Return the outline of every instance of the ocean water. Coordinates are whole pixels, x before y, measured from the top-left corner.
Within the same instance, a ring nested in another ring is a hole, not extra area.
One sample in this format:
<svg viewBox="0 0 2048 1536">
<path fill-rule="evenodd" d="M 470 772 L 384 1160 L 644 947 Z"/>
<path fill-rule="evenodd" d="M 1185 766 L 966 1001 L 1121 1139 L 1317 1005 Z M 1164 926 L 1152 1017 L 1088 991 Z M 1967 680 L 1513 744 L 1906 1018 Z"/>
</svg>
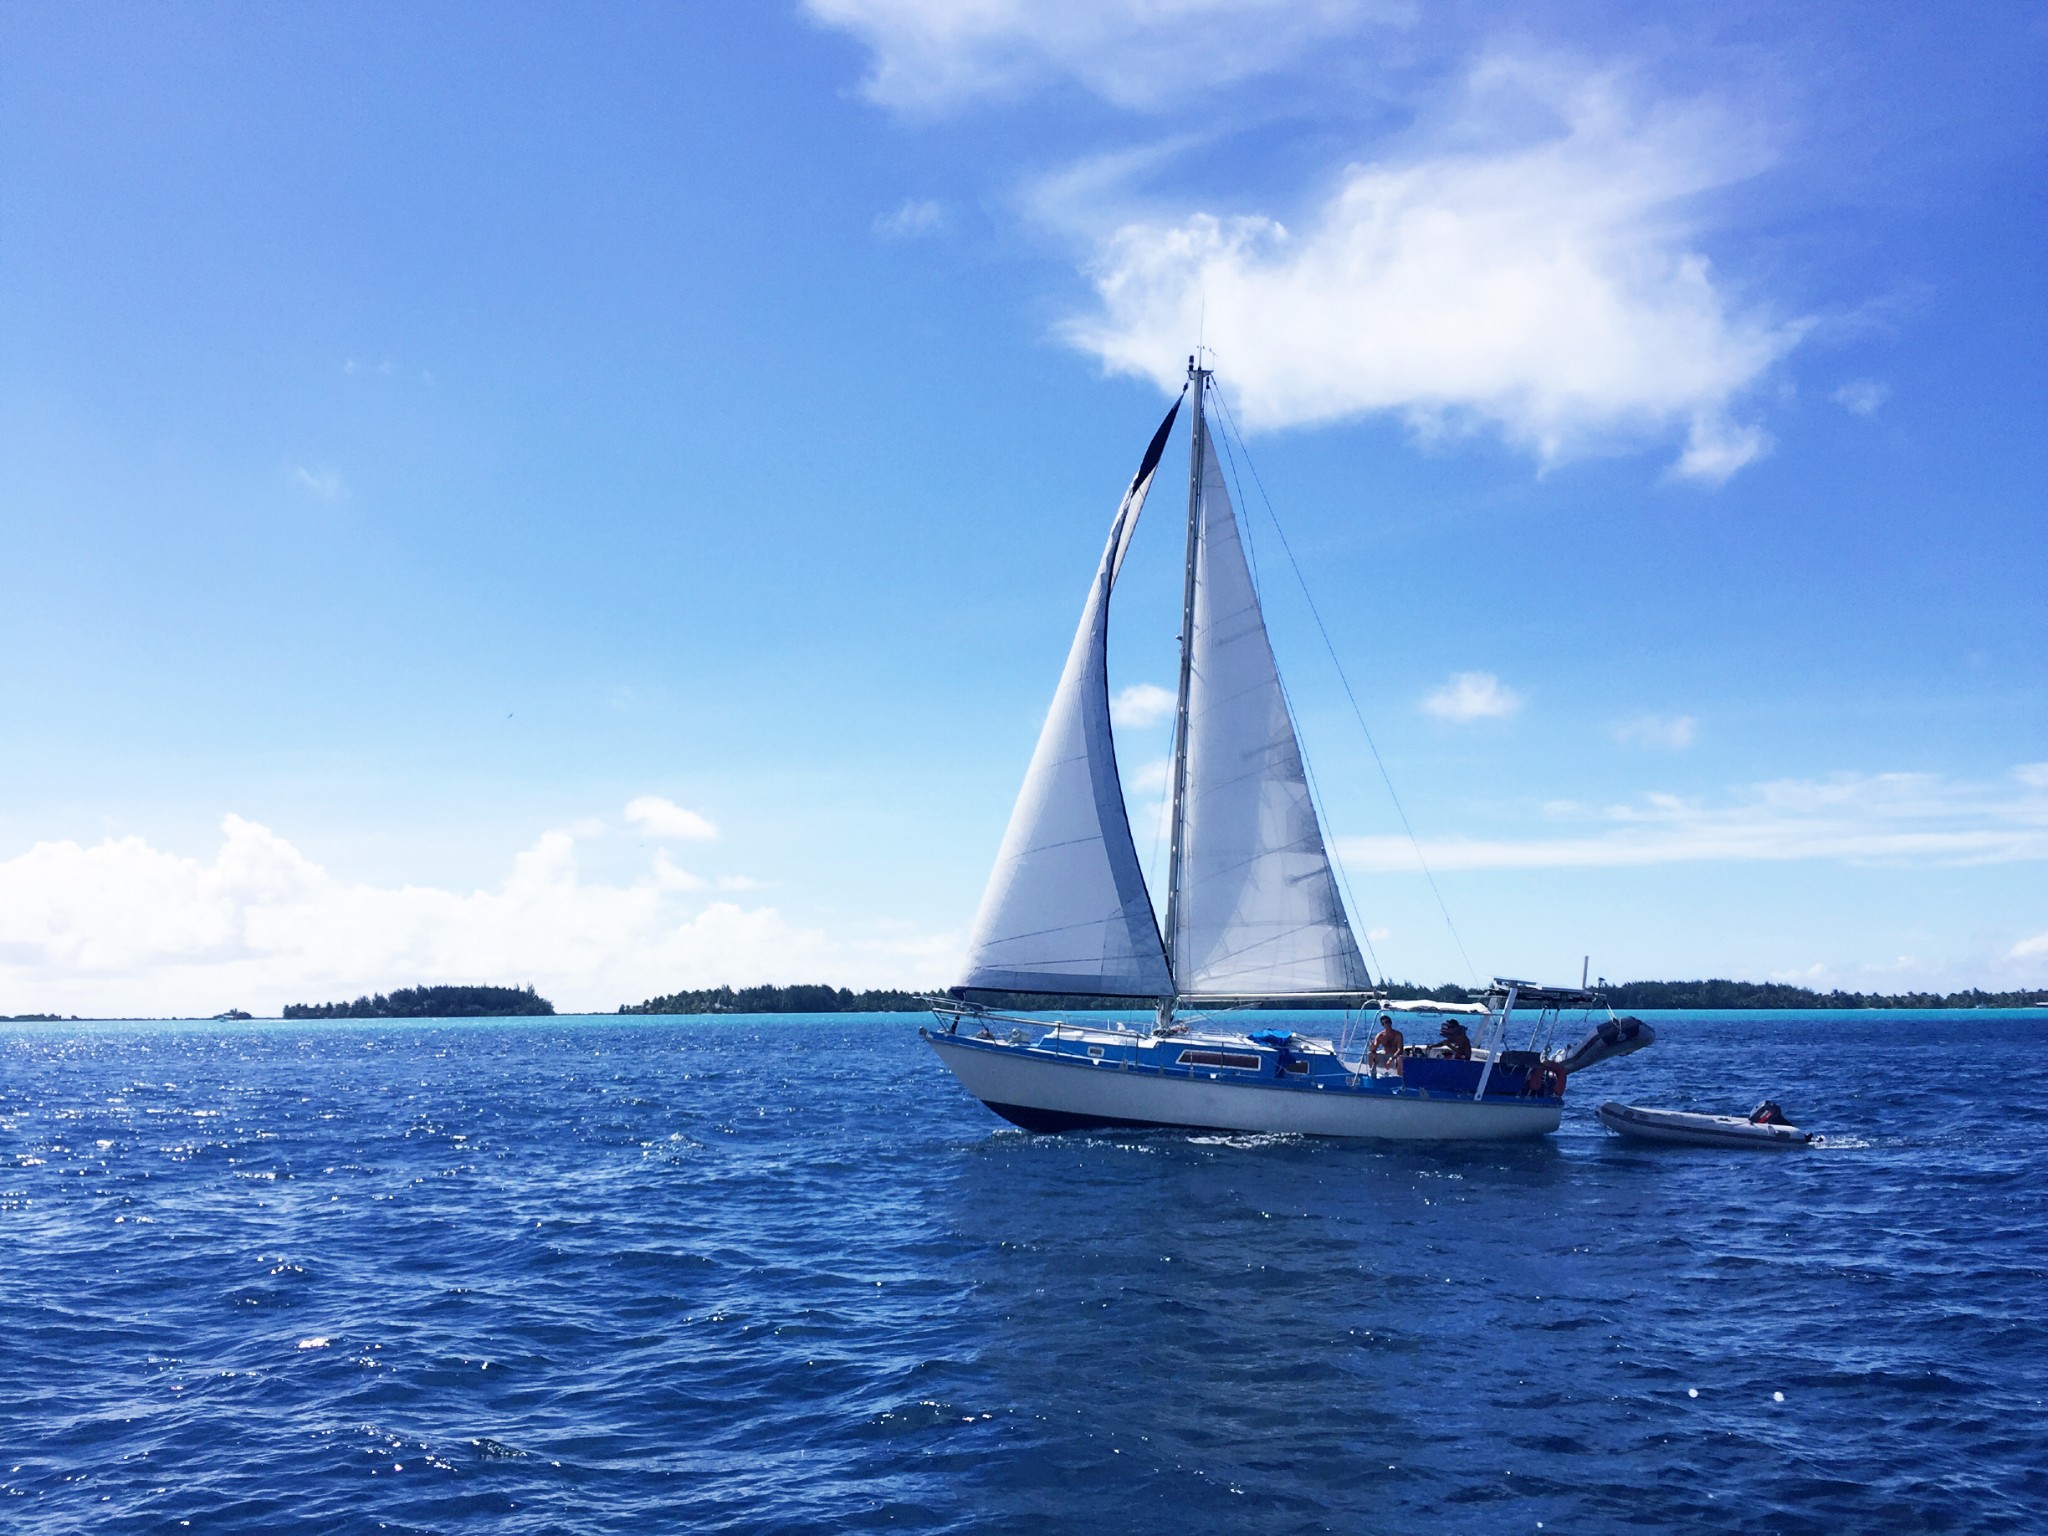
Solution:
<svg viewBox="0 0 2048 1536">
<path fill-rule="evenodd" d="M 1531 1145 L 1417 1147 L 1155 1134 L 1028 1137 L 969 1102 L 917 1039 L 915 1018 L 569 1020 L 432 1024 L 0 1026 L 0 1531 L 776 1532 L 878 1529 L 975 1532 L 2042 1531 L 2048 1506 L 2048 1015 L 1660 1015 L 1657 1047 L 1577 1078 L 1563 1131 Z M 1830 1143 L 1802 1154 L 1629 1147 L 1589 1117 L 1602 1097 L 1742 1112 L 1767 1093 Z"/>
</svg>

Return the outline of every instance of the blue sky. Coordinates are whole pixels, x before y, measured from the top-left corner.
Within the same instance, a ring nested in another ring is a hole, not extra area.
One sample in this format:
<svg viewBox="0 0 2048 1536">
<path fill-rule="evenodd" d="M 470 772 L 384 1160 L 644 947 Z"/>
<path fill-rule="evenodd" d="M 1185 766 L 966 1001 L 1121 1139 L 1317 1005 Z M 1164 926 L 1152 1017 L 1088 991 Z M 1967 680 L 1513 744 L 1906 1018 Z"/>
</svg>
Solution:
<svg viewBox="0 0 2048 1536">
<path fill-rule="evenodd" d="M 1116 500 L 1199 331 L 1479 974 L 1738 975 L 1879 988 L 2048 983 L 2048 727 L 2042 242 L 2048 13 L 2038 6 L 1560 5 L 820 1 L 764 6 L 8 6 L 0 22 L 0 1013 L 253 1009 L 423 980 L 522 981 L 589 1008 L 721 980 L 941 984 L 958 955 Z M 1393 976 L 1468 980 L 1255 492 L 1249 513 L 1273 628 L 1365 931 Z M 1117 686 L 1170 683 L 1178 533 L 1162 495 L 1119 589 Z M 1137 707 L 1123 736 L 1142 852 L 1164 727 Z"/>
</svg>

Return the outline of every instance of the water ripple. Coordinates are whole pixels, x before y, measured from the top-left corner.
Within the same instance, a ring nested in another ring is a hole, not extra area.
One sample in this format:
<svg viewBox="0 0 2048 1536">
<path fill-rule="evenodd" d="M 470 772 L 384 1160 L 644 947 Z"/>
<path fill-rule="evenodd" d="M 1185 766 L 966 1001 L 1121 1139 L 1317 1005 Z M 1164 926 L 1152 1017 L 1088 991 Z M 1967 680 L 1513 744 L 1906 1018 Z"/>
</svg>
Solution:
<svg viewBox="0 0 2048 1536">
<path fill-rule="evenodd" d="M 2046 1057 L 2037 1020 L 1948 1015 L 1912 1027 L 1956 1073 L 1894 1073 L 1896 1017 L 1666 1020 L 1659 1048 L 1588 1078 L 1589 1095 L 1729 1109 L 1769 1093 L 1828 1137 L 1815 1152 L 1761 1157 L 1614 1142 L 1576 1104 L 1557 1137 L 1513 1147 L 1381 1147 L 1250 1136 L 1023 1136 L 964 1099 L 902 1020 L 562 1020 L 481 1025 L 16 1027 L 0 1050 L 0 1521 L 9 1531 L 731 1531 L 1357 1531 L 2037 1529 L 2048 1480 Z"/>
</svg>

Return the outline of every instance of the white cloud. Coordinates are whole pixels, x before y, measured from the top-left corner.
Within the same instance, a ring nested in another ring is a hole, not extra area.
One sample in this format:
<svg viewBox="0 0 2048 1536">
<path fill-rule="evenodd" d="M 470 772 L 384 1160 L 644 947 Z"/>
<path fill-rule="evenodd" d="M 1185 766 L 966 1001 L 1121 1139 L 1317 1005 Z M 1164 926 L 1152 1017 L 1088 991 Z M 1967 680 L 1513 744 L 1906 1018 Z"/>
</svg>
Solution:
<svg viewBox="0 0 2048 1536">
<path fill-rule="evenodd" d="M 1131 823 L 1143 846 L 1146 837 L 1164 838 L 1167 834 L 1171 772 L 1171 758 L 1161 757 L 1147 761 L 1122 776 Z"/>
<path fill-rule="evenodd" d="M 1832 399 L 1854 414 L 1864 417 L 1872 414 L 1890 397 L 1890 386 L 1880 381 L 1864 379 L 1849 382 L 1833 392 Z"/>
<path fill-rule="evenodd" d="M 1997 966 L 1990 955 L 1951 956 L 1939 961 L 1929 961 L 1910 954 L 1898 954 L 1887 960 L 1819 962 L 1768 970 L 1764 979 L 1802 986 L 1822 993 L 1833 990 L 1888 993 L 1921 990 L 1948 991 L 1989 984 L 1994 987 L 2012 984 L 2010 979 L 1986 974 Z"/>
<path fill-rule="evenodd" d="M 1504 686 L 1494 674 L 1480 671 L 1454 673 L 1447 683 L 1424 699 L 1421 707 L 1428 713 L 1442 719 L 1462 723 L 1484 719 L 1509 717 L 1520 709 L 1522 701 L 1518 695 Z"/>
<path fill-rule="evenodd" d="M 601 695 L 607 707 L 615 713 L 623 715 L 634 713 L 646 707 L 658 697 L 657 692 L 636 685 L 618 684 L 605 688 Z"/>
<path fill-rule="evenodd" d="M 1424 842 L 1423 854 L 1432 870 L 1641 866 L 1704 861 L 1837 861 L 1978 864 L 2048 859 L 2048 793 L 2023 778 L 2021 791 L 1927 775 L 1894 773 L 1773 782 L 1746 787 L 1719 805 L 1659 793 L 1599 811 L 1560 806 L 1558 813 L 1590 822 L 1579 835 L 1497 839 L 1447 838 Z M 1406 838 L 1381 836 L 1340 840 L 1344 860 L 1365 871 L 1414 871 L 1416 856 Z"/>
<path fill-rule="evenodd" d="M 1007 95 L 1066 76 L 1115 104 L 1144 109 L 1281 67 L 1326 40 L 1376 18 L 1403 20 L 1411 8 L 1395 0 L 804 0 L 816 21 L 852 33 L 870 48 L 874 61 L 864 87 L 871 100 L 901 110 L 931 114 L 987 96 Z"/>
<path fill-rule="evenodd" d="M 1138 728 L 1154 725 L 1174 715 L 1178 700 L 1176 693 L 1158 685 L 1140 682 L 1123 688 L 1111 701 L 1112 720 L 1117 725 Z"/>
<path fill-rule="evenodd" d="M 1163 797 L 1169 787 L 1172 762 L 1170 758 L 1162 757 L 1147 761 L 1128 777 L 1127 782 L 1134 791 Z"/>
<path fill-rule="evenodd" d="M 2015 960 L 2027 959 L 2035 957 L 2048 957 L 2048 931 L 2015 944 L 2009 952 L 2008 958 Z"/>
<path fill-rule="evenodd" d="M 1644 715 L 1622 722 L 1613 729 L 1614 740 L 1623 744 L 1676 751 L 1692 747 L 1697 735 L 1697 723 L 1692 716 L 1665 717 L 1654 715 Z"/>
<path fill-rule="evenodd" d="M 683 987 L 822 979 L 852 985 L 927 984 L 946 976 L 955 941 L 873 923 L 840 937 L 792 924 L 777 909 L 688 897 L 705 882 L 676 870 L 658 853 L 646 877 L 624 884 L 592 883 L 577 874 L 575 836 L 551 830 L 515 859 L 510 875 L 494 889 L 462 892 L 418 886 L 378 887 L 341 882 L 269 829 L 231 814 L 222 822 L 223 842 L 210 860 L 182 857 L 130 836 L 87 847 L 68 841 L 44 842 L 0 865 L 0 993 L 17 1001 L 12 1010 L 127 1016 L 217 1012 L 232 1005 L 272 1013 L 288 1001 L 323 1001 L 422 982 L 532 983 L 560 1006 L 605 1009 Z"/>
<path fill-rule="evenodd" d="M 665 850 L 656 850 L 653 861 L 652 877 L 659 888 L 666 891 L 699 891 L 709 887 L 710 882 L 702 876 L 676 865 Z"/>
<path fill-rule="evenodd" d="M 876 234 L 887 239 L 912 239 L 943 233 L 948 223 L 946 212 L 938 202 L 930 199 L 909 199 L 890 212 L 876 217 L 873 227 Z"/>
<path fill-rule="evenodd" d="M 330 467 L 294 466 L 292 479 L 303 489 L 323 501 L 337 503 L 347 498 L 348 491 L 338 471 Z"/>
<path fill-rule="evenodd" d="M 1177 391 L 1190 342 L 1204 333 L 1247 429 L 1326 423 L 1378 412 L 1398 413 L 1425 436 L 1489 426 L 1549 464 L 1654 438 L 1685 437 L 1674 474 L 1717 483 L 1767 449 L 1764 432 L 1735 418 L 1740 397 L 1795 344 L 1802 327 L 1739 311 L 1692 240 L 1694 202 L 1759 168 L 1752 136 L 1707 106 L 1636 105 L 1612 78 L 1569 78 L 1559 69 L 1499 60 L 1476 71 L 1462 117 L 1411 151 L 1348 167 L 1325 202 L 1292 227 L 1266 214 L 1109 218 L 1090 266 L 1100 306 L 1064 326 L 1066 338 L 1109 368 Z M 1057 214 L 1071 226 L 1102 215 L 1070 206 Z M 1096 179 L 1092 196 L 1114 198 Z"/>
<path fill-rule="evenodd" d="M 1685 447 L 1670 469 L 1672 478 L 1689 479 L 1716 486 L 1725 483 L 1735 472 L 1764 455 L 1771 444 L 1767 433 L 1754 424 L 1736 424 L 1716 415 L 1696 416 L 1688 426 Z"/>
<path fill-rule="evenodd" d="M 646 795 L 629 802 L 624 813 L 628 821 L 650 837 L 691 840 L 712 840 L 718 836 L 716 826 L 701 814 L 679 806 L 663 797 Z"/>
</svg>

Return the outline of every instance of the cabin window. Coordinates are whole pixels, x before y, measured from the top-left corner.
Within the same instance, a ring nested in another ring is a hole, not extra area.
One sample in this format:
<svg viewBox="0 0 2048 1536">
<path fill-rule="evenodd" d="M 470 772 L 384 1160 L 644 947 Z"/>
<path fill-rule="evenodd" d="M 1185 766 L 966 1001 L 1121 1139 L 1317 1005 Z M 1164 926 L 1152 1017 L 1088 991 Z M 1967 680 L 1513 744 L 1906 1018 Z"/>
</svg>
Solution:
<svg viewBox="0 0 2048 1536">
<path fill-rule="evenodd" d="M 1207 1050 L 1183 1050 L 1177 1059 L 1181 1065 L 1224 1067 L 1241 1070 L 1257 1070 L 1261 1064 L 1261 1058 L 1255 1055 Z"/>
<path fill-rule="evenodd" d="M 1093 1058 L 1099 1058 L 1103 1056 L 1104 1052 L 1104 1048 L 1100 1046 L 1091 1046 L 1087 1048 L 1087 1054 Z"/>
<path fill-rule="evenodd" d="M 1308 1063 L 1298 1061 L 1288 1063 L 1284 1070 L 1290 1074 L 1305 1075 L 1309 1071 Z"/>
</svg>

